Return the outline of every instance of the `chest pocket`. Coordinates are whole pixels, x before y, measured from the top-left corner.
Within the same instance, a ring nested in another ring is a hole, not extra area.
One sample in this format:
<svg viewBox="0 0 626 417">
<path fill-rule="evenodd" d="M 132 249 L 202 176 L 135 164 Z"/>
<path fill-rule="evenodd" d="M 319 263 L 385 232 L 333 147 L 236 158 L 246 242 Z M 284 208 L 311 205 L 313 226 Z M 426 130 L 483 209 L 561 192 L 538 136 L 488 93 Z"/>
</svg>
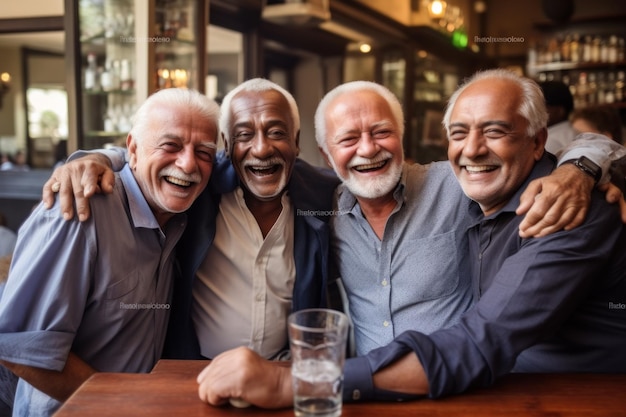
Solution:
<svg viewBox="0 0 626 417">
<path fill-rule="evenodd" d="M 433 300 L 449 296 L 454 293 L 459 284 L 459 255 L 455 232 L 448 233 L 425 238 L 407 240 L 399 250 L 398 256 L 400 261 L 399 266 L 393 275 L 394 287 L 403 289 L 407 291 L 406 298 L 415 302 Z"/>
<path fill-rule="evenodd" d="M 137 271 L 133 271 L 122 279 L 110 285 L 106 290 L 105 300 L 107 312 L 116 311 L 123 308 L 122 304 L 134 305 L 135 304 L 144 302 L 145 291 L 138 291 L 140 281 L 140 275 Z"/>
</svg>

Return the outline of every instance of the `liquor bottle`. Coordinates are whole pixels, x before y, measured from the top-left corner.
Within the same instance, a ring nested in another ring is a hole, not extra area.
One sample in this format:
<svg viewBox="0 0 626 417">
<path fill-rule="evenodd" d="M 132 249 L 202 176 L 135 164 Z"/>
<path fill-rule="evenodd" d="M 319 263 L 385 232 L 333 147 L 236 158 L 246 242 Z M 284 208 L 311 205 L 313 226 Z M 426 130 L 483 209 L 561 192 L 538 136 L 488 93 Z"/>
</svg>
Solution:
<svg viewBox="0 0 626 417">
<path fill-rule="evenodd" d="M 626 79 L 624 71 L 619 71 L 617 74 L 617 80 L 615 86 L 615 102 L 622 102 L 626 101 L 625 92 L 624 90 L 625 88 Z"/>
<path fill-rule="evenodd" d="M 581 53 L 580 49 L 579 36 L 578 34 L 574 34 L 572 37 L 569 49 L 570 49 L 570 57 L 571 61 L 576 63 L 581 61 Z"/>
<path fill-rule="evenodd" d="M 591 56 L 590 61 L 593 62 L 600 62 L 601 58 L 601 41 L 599 36 L 596 36 L 592 38 L 591 51 Z"/>
<path fill-rule="evenodd" d="M 615 102 L 615 92 L 616 80 L 615 73 L 613 72 L 609 72 L 607 76 L 607 80 L 605 92 L 605 103 L 610 104 L 611 104 Z"/>
<path fill-rule="evenodd" d="M 582 45 L 582 62 L 591 62 L 592 56 L 592 40 L 591 36 L 585 36 L 584 38 L 584 42 Z"/>
<path fill-rule="evenodd" d="M 572 42 L 571 37 L 570 35 L 567 35 L 563 41 L 561 43 L 561 60 L 564 62 L 569 62 L 572 60 L 571 57 L 571 46 Z"/>
<path fill-rule="evenodd" d="M 96 90 L 97 82 L 97 68 L 96 55 L 90 52 L 87 57 L 87 66 L 85 70 L 84 77 L 84 87 L 86 91 Z"/>
<path fill-rule="evenodd" d="M 125 91 L 131 90 L 134 84 L 133 79 L 131 72 L 131 64 L 128 59 L 124 59 L 121 61 L 120 76 L 120 88 Z"/>
<path fill-rule="evenodd" d="M 617 36 L 613 35 L 611 35 L 609 39 L 608 46 L 608 62 L 612 63 L 616 63 L 618 60 L 618 43 Z"/>
<path fill-rule="evenodd" d="M 112 66 L 111 61 L 107 59 L 104 67 L 100 75 L 100 84 L 103 91 L 107 92 L 112 90 Z"/>
</svg>

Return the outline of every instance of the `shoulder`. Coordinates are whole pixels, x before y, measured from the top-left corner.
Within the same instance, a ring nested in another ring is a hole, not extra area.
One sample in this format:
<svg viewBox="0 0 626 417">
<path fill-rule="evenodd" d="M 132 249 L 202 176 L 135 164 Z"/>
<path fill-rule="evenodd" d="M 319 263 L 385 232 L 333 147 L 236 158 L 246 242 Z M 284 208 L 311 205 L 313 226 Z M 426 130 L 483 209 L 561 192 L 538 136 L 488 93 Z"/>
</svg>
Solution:
<svg viewBox="0 0 626 417">
<path fill-rule="evenodd" d="M 340 183 L 340 181 L 332 170 L 314 166 L 300 159 L 297 159 L 289 182 L 288 188 L 292 201 L 297 208 L 304 209 L 331 209 L 335 190 Z"/>
</svg>

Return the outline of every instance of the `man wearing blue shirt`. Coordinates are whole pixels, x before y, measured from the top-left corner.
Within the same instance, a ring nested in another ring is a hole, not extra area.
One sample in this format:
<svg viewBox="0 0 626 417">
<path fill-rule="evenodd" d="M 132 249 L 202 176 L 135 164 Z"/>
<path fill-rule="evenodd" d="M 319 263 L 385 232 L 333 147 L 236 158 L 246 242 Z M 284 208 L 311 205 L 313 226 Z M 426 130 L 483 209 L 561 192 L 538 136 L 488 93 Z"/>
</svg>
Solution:
<svg viewBox="0 0 626 417">
<path fill-rule="evenodd" d="M 15 398 L 14 415 L 50 416 L 70 394 L 94 372 L 149 372 L 161 356 L 168 322 L 175 268 L 175 247 L 187 224 L 185 212 L 206 187 L 213 167 L 218 133 L 219 106 L 199 93 L 184 89 L 165 89 L 150 96 L 137 112 L 133 126 L 127 138 L 129 161 L 117 176 L 112 196 L 97 196 L 90 202 L 91 218 L 84 222 L 63 220 L 58 203 L 50 211 L 40 204 L 21 227 L 8 280 L 0 302 L 0 362 L 20 377 Z"/>
</svg>

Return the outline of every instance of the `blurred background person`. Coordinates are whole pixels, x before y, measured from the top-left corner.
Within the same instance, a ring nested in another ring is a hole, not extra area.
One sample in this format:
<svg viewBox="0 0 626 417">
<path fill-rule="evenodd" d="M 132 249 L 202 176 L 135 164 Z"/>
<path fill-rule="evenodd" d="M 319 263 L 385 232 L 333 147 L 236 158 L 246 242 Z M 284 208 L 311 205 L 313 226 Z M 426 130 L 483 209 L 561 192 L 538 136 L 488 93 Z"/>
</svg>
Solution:
<svg viewBox="0 0 626 417">
<path fill-rule="evenodd" d="M 585 132 L 600 133 L 622 144 L 622 127 L 620 117 L 617 111 L 612 108 L 604 106 L 590 106 L 573 111 L 570 117 L 570 121 L 574 129 L 581 133 Z"/>
<path fill-rule="evenodd" d="M 559 81 L 545 81 L 539 83 L 544 95 L 549 116 L 548 123 L 548 136 L 545 148 L 549 152 L 558 156 L 562 149 L 568 145 L 573 141 L 577 134 L 569 121 L 569 117 L 574 107 L 574 102 L 573 97 L 567 85 Z"/>
</svg>

